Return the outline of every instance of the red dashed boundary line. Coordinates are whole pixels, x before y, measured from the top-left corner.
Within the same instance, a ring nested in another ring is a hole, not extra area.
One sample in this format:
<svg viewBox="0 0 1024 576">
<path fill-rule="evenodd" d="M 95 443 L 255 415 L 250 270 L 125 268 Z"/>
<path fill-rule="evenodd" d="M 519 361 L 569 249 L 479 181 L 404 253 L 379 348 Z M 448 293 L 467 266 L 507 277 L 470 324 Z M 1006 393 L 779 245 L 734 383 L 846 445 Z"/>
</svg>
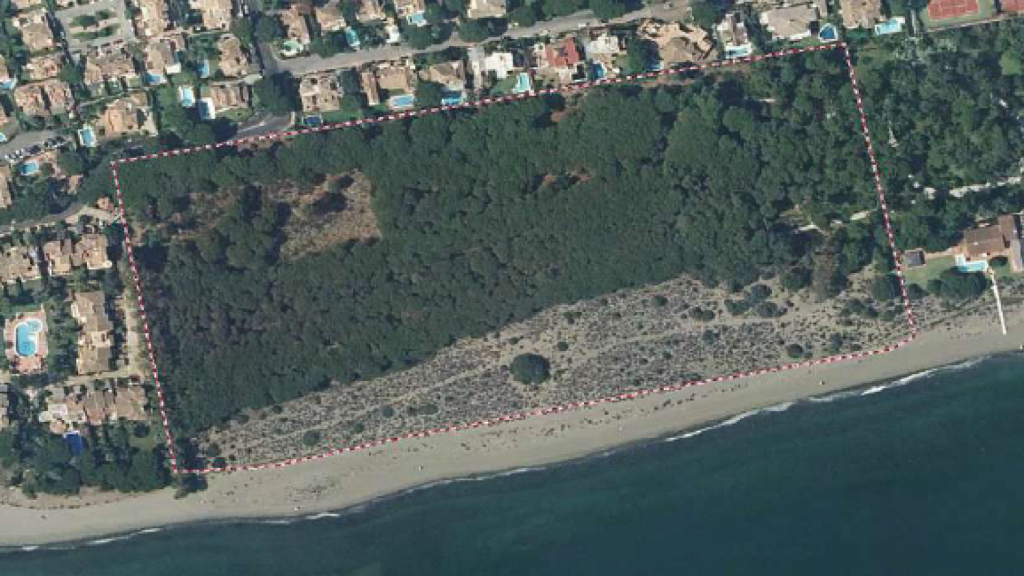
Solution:
<svg viewBox="0 0 1024 576">
<path fill-rule="evenodd" d="M 171 469 L 174 474 L 203 474 L 280 468 L 343 454 L 362 451 L 408 439 L 424 438 L 591 407 L 603 404 L 637 399 L 651 395 L 754 376 L 890 353 L 908 344 L 916 338 L 918 329 L 912 310 L 898 250 L 895 243 L 888 207 L 849 48 L 845 42 L 790 49 L 733 60 L 710 62 L 696 65 L 603 79 L 598 81 L 493 98 L 488 98 L 453 106 L 443 106 L 409 111 L 377 117 L 233 140 L 202 146 L 178 149 L 131 158 L 111 161 L 112 176 L 131 269 L 152 377 L 155 384 Z M 814 360 L 728 374 L 705 379 L 618 394 L 586 401 L 573 402 L 455 425 L 418 431 L 335 449 L 324 453 L 293 458 L 267 464 L 214 467 L 195 469 L 179 467 L 169 420 L 163 385 L 160 380 L 146 309 L 118 174 L 119 165 L 268 140 L 281 140 L 304 134 L 327 131 L 418 117 L 461 108 L 475 108 L 561 93 L 571 93 L 597 86 L 619 84 L 639 80 L 732 66 L 805 53 L 834 50 L 843 51 L 874 183 L 900 285 L 909 335 L 898 342 L 878 349 L 850 354 L 842 354 Z"/>
</svg>

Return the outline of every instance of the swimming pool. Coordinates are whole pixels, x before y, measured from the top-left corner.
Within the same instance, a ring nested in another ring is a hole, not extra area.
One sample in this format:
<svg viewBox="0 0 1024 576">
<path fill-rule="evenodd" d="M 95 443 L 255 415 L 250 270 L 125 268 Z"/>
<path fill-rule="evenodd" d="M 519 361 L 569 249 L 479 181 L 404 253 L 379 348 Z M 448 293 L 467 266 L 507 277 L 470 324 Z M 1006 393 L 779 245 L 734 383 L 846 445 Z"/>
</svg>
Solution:
<svg viewBox="0 0 1024 576">
<path fill-rule="evenodd" d="M 389 98 L 389 108 L 395 109 L 411 108 L 415 103 L 415 96 L 411 94 L 403 94 Z"/>
<path fill-rule="evenodd" d="M 838 33 L 835 27 L 830 24 L 826 24 L 821 30 L 818 35 L 820 40 L 827 42 L 836 40 L 838 37 Z"/>
<path fill-rule="evenodd" d="M 956 255 L 955 260 L 956 266 L 959 271 L 967 273 L 984 272 L 988 270 L 988 262 L 984 260 L 979 261 L 969 262 L 965 259 L 963 255 Z"/>
<path fill-rule="evenodd" d="M 895 17 L 874 26 L 874 31 L 875 35 L 887 35 L 902 32 L 905 19 L 901 17 Z"/>
<path fill-rule="evenodd" d="M 426 25 L 427 23 L 424 12 L 419 12 L 410 14 L 406 17 L 409 24 L 420 27 Z"/>
<path fill-rule="evenodd" d="M 443 92 L 441 103 L 444 106 L 453 106 L 461 104 L 463 101 L 463 96 L 462 92 L 456 91 L 447 91 L 447 90 Z"/>
<path fill-rule="evenodd" d="M 78 130 L 76 132 L 82 146 L 87 147 L 95 147 L 97 143 L 94 132 L 91 127 L 87 126 Z"/>
<path fill-rule="evenodd" d="M 18 324 L 15 328 L 15 349 L 18 355 L 25 357 L 35 355 L 38 350 L 38 345 L 39 333 L 42 329 L 42 324 L 40 320 L 36 319 L 30 319 Z"/>
<path fill-rule="evenodd" d="M 22 164 L 19 168 L 19 173 L 24 176 L 30 176 L 35 174 L 39 172 L 40 168 L 39 163 L 33 160 L 29 160 Z"/>
<path fill-rule="evenodd" d="M 515 94 L 519 94 L 531 91 L 532 89 L 532 85 L 529 73 L 523 72 L 518 75 L 516 83 L 511 90 Z"/>
<path fill-rule="evenodd" d="M 350 28 L 346 28 L 344 33 L 347 42 L 350 47 L 354 48 L 358 48 L 361 44 L 358 34 L 354 29 Z"/>
<path fill-rule="evenodd" d="M 194 89 L 190 86 L 182 86 L 178 88 L 178 93 L 179 101 L 183 107 L 190 108 L 195 105 L 195 96 Z"/>
</svg>

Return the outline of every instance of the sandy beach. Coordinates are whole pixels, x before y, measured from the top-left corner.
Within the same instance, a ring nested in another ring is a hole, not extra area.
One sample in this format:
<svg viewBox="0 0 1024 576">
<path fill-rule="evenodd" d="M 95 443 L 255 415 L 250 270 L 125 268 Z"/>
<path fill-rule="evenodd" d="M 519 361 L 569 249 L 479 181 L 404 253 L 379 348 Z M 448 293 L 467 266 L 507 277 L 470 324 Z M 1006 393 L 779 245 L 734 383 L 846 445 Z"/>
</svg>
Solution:
<svg viewBox="0 0 1024 576">
<path fill-rule="evenodd" d="M 444 480 L 563 461 L 689 429 L 739 413 L 905 375 L 998 352 L 1018 350 L 1024 342 L 1024 323 L 1011 321 L 1009 335 L 1001 335 L 994 318 L 976 317 L 925 332 L 909 345 L 888 354 L 660 394 L 629 401 L 425 439 L 408 440 L 371 450 L 279 469 L 211 475 L 208 490 L 176 501 L 172 489 L 73 509 L 0 506 L 0 546 L 23 546 L 92 538 L 169 525 L 203 521 L 268 517 L 302 516 L 349 507 L 413 487 Z"/>
</svg>

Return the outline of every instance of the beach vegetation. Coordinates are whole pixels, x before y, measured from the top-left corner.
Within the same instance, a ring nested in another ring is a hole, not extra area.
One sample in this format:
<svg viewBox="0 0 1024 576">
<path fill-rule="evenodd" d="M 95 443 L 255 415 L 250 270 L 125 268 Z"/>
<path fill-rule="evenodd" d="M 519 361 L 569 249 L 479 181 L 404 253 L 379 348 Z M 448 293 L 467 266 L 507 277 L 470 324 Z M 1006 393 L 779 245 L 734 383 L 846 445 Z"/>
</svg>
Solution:
<svg viewBox="0 0 1024 576">
<path fill-rule="evenodd" d="M 528 384 L 538 384 L 543 382 L 550 377 L 550 364 L 547 358 L 538 354 L 527 353 L 516 356 L 511 363 L 510 369 L 514 379 L 518 382 Z"/>
</svg>

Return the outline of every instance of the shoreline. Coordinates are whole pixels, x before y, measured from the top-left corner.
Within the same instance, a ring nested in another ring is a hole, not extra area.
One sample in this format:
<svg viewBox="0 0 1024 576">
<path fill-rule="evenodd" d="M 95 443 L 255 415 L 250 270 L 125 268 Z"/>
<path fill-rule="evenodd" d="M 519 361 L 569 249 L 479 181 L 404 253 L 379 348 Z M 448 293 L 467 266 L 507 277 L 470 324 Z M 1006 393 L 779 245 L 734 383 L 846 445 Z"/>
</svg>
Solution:
<svg viewBox="0 0 1024 576">
<path fill-rule="evenodd" d="M 307 520 L 319 514 L 344 514 L 441 483 L 477 480 L 555 464 L 571 465 L 574 461 L 631 448 L 719 425 L 730 418 L 767 407 L 866 387 L 974 359 L 1019 350 L 1024 340 L 1024 324 L 1014 323 L 1005 337 L 989 322 L 968 320 L 926 331 L 908 345 L 888 354 L 745 378 L 574 411 L 385 446 L 285 468 L 209 476 L 209 489 L 176 501 L 171 489 L 130 497 L 115 502 L 73 509 L 44 509 L 0 505 L 0 552 L 11 552 L 30 547 L 53 545 L 98 545 L 97 540 L 120 540 L 154 529 L 173 529 L 186 525 L 270 521 L 286 522 Z"/>
</svg>

